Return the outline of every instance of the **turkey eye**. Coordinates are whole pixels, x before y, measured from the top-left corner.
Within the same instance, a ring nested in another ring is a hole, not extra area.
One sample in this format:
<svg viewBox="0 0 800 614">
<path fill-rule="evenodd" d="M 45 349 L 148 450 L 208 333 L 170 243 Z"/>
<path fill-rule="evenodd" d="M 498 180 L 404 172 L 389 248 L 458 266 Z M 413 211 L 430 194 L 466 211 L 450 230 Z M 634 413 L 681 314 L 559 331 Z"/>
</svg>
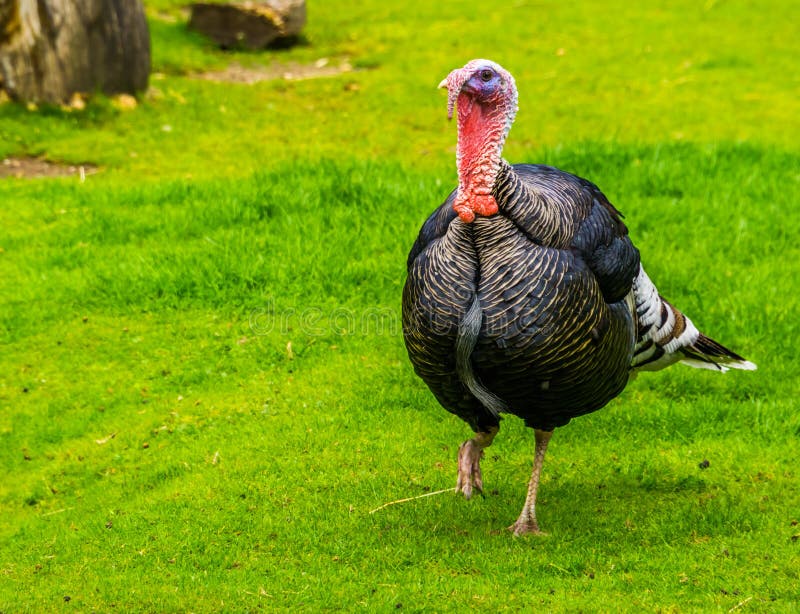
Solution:
<svg viewBox="0 0 800 614">
<path fill-rule="evenodd" d="M 493 75 L 492 71 L 488 69 L 483 69 L 485 70 L 481 71 L 480 76 L 481 80 L 485 82 L 489 82 L 492 79 Z"/>
</svg>

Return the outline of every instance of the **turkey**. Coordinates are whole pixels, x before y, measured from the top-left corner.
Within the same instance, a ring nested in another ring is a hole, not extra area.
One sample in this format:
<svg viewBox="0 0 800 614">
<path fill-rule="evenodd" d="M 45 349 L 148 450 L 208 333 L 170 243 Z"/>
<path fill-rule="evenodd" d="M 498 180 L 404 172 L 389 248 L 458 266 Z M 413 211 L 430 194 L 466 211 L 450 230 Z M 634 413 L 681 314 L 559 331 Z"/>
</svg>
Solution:
<svg viewBox="0 0 800 614">
<path fill-rule="evenodd" d="M 525 504 L 511 530 L 516 535 L 540 533 L 535 504 L 543 461 L 552 432 L 578 416 L 597 410 L 616 397 L 639 371 L 660 369 L 677 362 L 718 371 L 732 369 L 755 370 L 755 365 L 700 332 L 686 316 L 662 298 L 640 264 L 639 252 L 630 239 L 621 214 L 592 182 L 545 165 L 508 163 L 500 156 L 518 107 L 515 80 L 505 69 L 490 60 L 477 59 L 452 72 L 439 85 L 448 89 L 448 119 L 457 108 L 458 141 L 457 148 L 458 186 L 423 225 L 409 255 L 402 301 L 404 341 L 414 369 L 444 408 L 463 419 L 476 433 L 459 447 L 457 489 L 469 500 L 474 491 L 482 492 L 481 457 L 498 432 L 502 413 L 516 415 L 535 431 L 534 461 Z"/>
</svg>

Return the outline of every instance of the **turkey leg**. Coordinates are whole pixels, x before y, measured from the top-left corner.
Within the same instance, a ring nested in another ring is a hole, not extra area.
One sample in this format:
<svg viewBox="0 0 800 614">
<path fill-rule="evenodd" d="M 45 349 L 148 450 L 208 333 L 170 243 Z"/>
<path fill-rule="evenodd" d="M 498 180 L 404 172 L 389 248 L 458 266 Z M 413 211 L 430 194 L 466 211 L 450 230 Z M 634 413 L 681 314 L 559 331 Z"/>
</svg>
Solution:
<svg viewBox="0 0 800 614">
<path fill-rule="evenodd" d="M 458 455 L 458 476 L 456 490 L 462 492 L 466 499 L 470 499 L 474 488 L 479 492 L 483 493 L 482 473 L 480 467 L 480 460 L 483 455 L 483 450 L 490 445 L 499 430 L 498 426 L 489 427 L 488 432 L 477 432 L 474 437 L 461 444 Z"/>
<path fill-rule="evenodd" d="M 527 495 L 525 503 L 521 513 L 517 520 L 509 529 L 517 536 L 528 533 L 537 534 L 541 534 L 536 517 L 535 506 L 541 471 L 547 447 L 553 431 L 546 431 L 535 429 L 535 452 L 534 463 L 531 478 L 529 482 Z"/>
</svg>

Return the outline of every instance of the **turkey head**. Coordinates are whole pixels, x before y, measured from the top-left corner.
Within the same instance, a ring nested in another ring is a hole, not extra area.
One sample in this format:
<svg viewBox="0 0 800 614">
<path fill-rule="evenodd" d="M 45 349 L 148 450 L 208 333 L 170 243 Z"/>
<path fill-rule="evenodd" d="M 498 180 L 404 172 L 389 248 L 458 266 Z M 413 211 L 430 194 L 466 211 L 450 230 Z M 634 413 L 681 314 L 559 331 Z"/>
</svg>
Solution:
<svg viewBox="0 0 800 614">
<path fill-rule="evenodd" d="M 453 112 L 457 106 L 458 135 L 457 160 L 459 187 L 453 206 L 463 222 L 471 223 L 477 215 L 490 216 L 498 213 L 498 206 L 492 192 L 500 165 L 503 146 L 512 124 L 517 110 L 517 91 L 513 76 L 499 65 L 489 60 L 478 59 L 470 62 L 463 67 L 452 71 L 438 86 L 448 89 L 448 118 L 452 118 Z"/>
</svg>

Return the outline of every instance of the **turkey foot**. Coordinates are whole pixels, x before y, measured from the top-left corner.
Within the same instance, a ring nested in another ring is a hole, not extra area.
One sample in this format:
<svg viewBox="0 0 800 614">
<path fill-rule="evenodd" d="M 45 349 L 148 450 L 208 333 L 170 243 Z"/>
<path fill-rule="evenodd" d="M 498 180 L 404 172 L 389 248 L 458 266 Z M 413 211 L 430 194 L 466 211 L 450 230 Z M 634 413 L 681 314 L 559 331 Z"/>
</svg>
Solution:
<svg viewBox="0 0 800 614">
<path fill-rule="evenodd" d="M 492 427 L 486 432 L 477 432 L 475 437 L 461 444 L 458 455 L 458 475 L 456 491 L 462 493 L 467 500 L 471 498 L 474 488 L 482 494 L 483 490 L 482 474 L 480 467 L 480 460 L 483 455 L 483 450 L 490 445 L 500 427 Z"/>
<path fill-rule="evenodd" d="M 480 460 L 483 455 L 483 451 L 475 439 L 470 439 L 460 445 L 458 457 L 458 476 L 456 490 L 462 492 L 467 501 L 471 498 L 474 488 L 482 494 L 483 490 L 482 474 L 480 467 Z"/>
<path fill-rule="evenodd" d="M 545 535 L 540 529 L 537 521 L 535 507 L 542 466 L 548 444 L 553 432 L 535 429 L 535 452 L 534 463 L 525 503 L 518 519 L 509 529 L 516 536 L 527 534 Z"/>
<path fill-rule="evenodd" d="M 548 534 L 540 530 L 534 512 L 531 517 L 522 518 L 522 513 L 515 523 L 508 527 L 508 530 L 512 532 L 515 536 L 528 535 L 526 534 L 541 536 L 547 535 Z"/>
</svg>

